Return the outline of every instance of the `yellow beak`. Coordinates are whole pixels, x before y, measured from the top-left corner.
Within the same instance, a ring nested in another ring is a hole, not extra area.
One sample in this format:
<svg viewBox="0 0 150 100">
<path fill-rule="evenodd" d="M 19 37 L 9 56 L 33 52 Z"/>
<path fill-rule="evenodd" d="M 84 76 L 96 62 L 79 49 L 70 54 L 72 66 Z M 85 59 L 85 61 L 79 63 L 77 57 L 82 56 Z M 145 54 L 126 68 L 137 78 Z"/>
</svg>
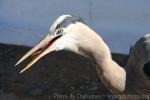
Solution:
<svg viewBox="0 0 150 100">
<path fill-rule="evenodd" d="M 29 51 L 14 65 L 16 66 L 22 62 L 30 56 L 32 55 L 33 57 L 32 61 L 24 68 L 19 72 L 22 73 L 26 70 L 28 69 L 34 64 L 41 58 L 45 55 L 55 50 L 55 43 L 54 42 L 62 35 L 56 36 L 51 36 L 48 34 L 42 41 Z"/>
</svg>

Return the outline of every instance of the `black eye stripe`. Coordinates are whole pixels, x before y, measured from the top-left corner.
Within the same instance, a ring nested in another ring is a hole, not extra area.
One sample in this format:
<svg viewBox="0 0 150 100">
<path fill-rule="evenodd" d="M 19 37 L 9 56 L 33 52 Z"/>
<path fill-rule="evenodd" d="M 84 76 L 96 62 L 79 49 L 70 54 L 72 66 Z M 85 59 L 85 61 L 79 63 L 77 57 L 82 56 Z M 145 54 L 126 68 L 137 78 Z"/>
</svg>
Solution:
<svg viewBox="0 0 150 100">
<path fill-rule="evenodd" d="M 66 19 L 65 19 L 60 23 L 57 25 L 55 29 L 62 28 L 64 28 L 71 24 L 75 24 L 77 22 L 81 22 L 85 24 L 84 20 L 82 18 L 74 16 L 70 17 L 66 17 Z"/>
<path fill-rule="evenodd" d="M 57 29 L 61 27 L 60 24 L 58 24 L 55 29 Z"/>
<path fill-rule="evenodd" d="M 65 28 L 71 24 L 75 24 L 76 22 L 80 22 L 86 24 L 82 18 L 75 16 L 71 15 L 66 17 L 60 22 L 58 21 L 59 17 L 55 22 L 54 24 L 53 22 L 53 25 L 50 30 L 50 32 L 52 32 L 54 34 L 60 34 L 62 32 L 57 31 L 59 32 L 56 33 L 57 30 L 61 28 Z M 56 26 L 55 27 L 55 25 L 56 25 Z"/>
</svg>

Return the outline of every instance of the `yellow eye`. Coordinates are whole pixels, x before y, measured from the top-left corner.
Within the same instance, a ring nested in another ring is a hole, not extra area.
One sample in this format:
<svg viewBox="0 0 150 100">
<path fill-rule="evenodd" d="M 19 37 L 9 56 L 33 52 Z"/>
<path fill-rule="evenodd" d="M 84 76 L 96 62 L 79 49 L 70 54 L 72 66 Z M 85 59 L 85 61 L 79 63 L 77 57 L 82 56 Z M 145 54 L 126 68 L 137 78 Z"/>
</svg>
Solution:
<svg viewBox="0 0 150 100">
<path fill-rule="evenodd" d="M 63 29 L 59 29 L 59 33 L 62 33 L 63 31 Z"/>
</svg>

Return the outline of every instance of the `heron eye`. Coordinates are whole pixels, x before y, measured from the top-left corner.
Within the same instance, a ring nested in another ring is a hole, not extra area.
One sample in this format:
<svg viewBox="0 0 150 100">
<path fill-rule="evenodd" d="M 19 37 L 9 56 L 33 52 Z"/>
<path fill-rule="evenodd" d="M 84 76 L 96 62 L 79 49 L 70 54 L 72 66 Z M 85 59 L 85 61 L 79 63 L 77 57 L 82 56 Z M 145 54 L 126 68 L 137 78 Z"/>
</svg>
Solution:
<svg viewBox="0 0 150 100">
<path fill-rule="evenodd" d="M 63 29 L 59 29 L 58 32 L 58 33 L 62 33 L 63 31 Z"/>
<path fill-rule="evenodd" d="M 61 28 L 59 29 L 57 29 L 54 33 L 54 35 L 58 35 L 62 33 L 63 31 L 63 29 Z"/>
</svg>

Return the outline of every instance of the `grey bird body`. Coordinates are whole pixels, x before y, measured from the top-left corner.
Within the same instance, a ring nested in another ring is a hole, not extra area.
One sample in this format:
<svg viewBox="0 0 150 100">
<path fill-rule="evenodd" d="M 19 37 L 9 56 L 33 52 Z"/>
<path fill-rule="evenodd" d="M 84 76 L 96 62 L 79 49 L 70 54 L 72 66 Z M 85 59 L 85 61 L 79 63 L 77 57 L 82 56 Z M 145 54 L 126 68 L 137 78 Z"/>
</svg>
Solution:
<svg viewBox="0 0 150 100">
<path fill-rule="evenodd" d="M 133 93 L 142 94 L 146 94 L 150 95 L 150 75 L 149 77 L 150 71 L 150 62 L 149 64 L 150 60 L 150 34 L 148 34 L 144 36 L 137 41 L 132 50 L 129 56 L 129 59 L 127 64 L 125 68 L 127 75 L 126 88 L 128 89 L 126 90 L 129 94 L 130 92 Z M 146 71 L 144 70 L 145 68 L 146 70 Z"/>
</svg>

